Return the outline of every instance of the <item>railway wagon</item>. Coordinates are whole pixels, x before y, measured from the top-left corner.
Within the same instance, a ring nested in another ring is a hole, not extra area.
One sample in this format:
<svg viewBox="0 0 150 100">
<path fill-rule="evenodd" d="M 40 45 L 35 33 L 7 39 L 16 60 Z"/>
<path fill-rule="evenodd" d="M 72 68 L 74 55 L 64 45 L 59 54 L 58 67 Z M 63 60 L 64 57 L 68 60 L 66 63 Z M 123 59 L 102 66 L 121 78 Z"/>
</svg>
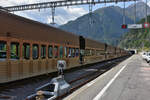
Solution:
<svg viewBox="0 0 150 100">
<path fill-rule="evenodd" d="M 83 65 L 97 62 L 118 57 L 126 55 L 121 53 L 121 49 L 89 39 L 69 33 L 42 23 L 31 20 L 0 10 L 0 83 L 4 83 L 23 79 L 36 76 L 53 72 L 57 71 L 56 65 L 58 60 L 62 59 L 66 61 L 67 65 L 67 69 Z M 127 52 L 123 50 L 122 50 L 122 52 Z"/>
</svg>

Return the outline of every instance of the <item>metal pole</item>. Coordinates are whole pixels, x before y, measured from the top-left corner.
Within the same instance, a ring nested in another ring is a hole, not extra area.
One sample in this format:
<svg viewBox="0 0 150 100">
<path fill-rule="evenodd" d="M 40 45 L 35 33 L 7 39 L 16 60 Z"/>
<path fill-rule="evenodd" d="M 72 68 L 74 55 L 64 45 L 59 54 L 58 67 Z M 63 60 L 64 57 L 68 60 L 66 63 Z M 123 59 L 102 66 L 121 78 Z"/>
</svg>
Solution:
<svg viewBox="0 0 150 100">
<path fill-rule="evenodd" d="M 124 0 L 124 4 L 123 15 L 123 24 L 125 24 L 125 0 Z"/>
<path fill-rule="evenodd" d="M 52 9 L 52 23 L 50 24 L 55 24 L 54 20 L 55 12 L 55 7 L 52 7 L 51 11 Z"/>
<path fill-rule="evenodd" d="M 148 22 L 147 17 L 147 0 L 146 1 L 146 16 L 145 20 L 146 18 L 145 22 L 147 23 Z"/>
<path fill-rule="evenodd" d="M 92 24 L 92 3 L 90 3 L 89 6 L 89 13 L 90 15 L 89 14 L 90 18 L 90 24 Z"/>
<path fill-rule="evenodd" d="M 135 1 L 135 16 L 134 23 L 136 23 L 136 0 Z"/>
</svg>

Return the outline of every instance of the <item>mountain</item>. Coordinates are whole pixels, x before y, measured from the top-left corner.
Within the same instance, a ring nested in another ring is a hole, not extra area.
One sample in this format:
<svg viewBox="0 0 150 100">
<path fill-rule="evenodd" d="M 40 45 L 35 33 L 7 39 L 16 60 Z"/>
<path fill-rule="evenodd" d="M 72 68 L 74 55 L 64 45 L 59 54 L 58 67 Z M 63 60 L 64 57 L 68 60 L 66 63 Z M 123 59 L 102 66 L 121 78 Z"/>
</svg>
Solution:
<svg viewBox="0 0 150 100">
<path fill-rule="evenodd" d="M 141 29 L 135 30 L 131 30 L 127 33 L 121 38 L 121 41 L 119 45 L 121 48 L 134 48 L 139 49 L 143 48 L 141 49 L 145 48 L 149 48 L 150 46 L 150 28 L 146 29 Z M 144 23 L 145 21 L 145 19 L 143 19 L 138 22 L 139 23 Z M 150 24 L 150 16 L 148 16 L 148 21 Z"/>
<path fill-rule="evenodd" d="M 150 7 L 143 2 L 139 2 L 137 3 L 136 4 L 136 13 L 137 21 L 138 21 L 143 18 L 145 18 L 146 14 L 146 5 L 147 7 L 147 12 L 149 16 L 150 14 Z M 135 4 L 133 4 L 129 6 L 126 10 L 126 15 L 130 18 L 134 20 L 135 16 Z"/>
<path fill-rule="evenodd" d="M 60 26 L 59 28 L 63 29 L 63 30 L 71 32 L 75 34 L 82 35 L 85 37 L 86 37 L 97 40 L 98 41 L 107 43 L 113 45 L 117 45 L 118 42 L 120 38 L 124 33 L 128 32 L 128 30 L 121 29 L 121 26 L 123 22 L 123 8 L 121 8 L 117 6 L 112 6 L 108 7 L 100 8 L 96 10 L 91 14 L 87 14 L 80 17 L 73 21 L 70 21 L 66 24 Z M 134 23 L 134 13 L 129 14 L 131 13 L 130 12 L 134 11 L 134 5 L 132 5 L 127 8 L 126 9 L 126 16 L 125 14 L 126 23 L 130 24 L 133 23 Z M 137 21 L 145 16 L 143 9 L 144 9 L 145 3 L 141 2 L 140 2 L 136 4 L 137 9 L 137 13 L 138 12 L 136 17 Z M 150 13 L 150 9 L 148 6 L 148 10 Z M 139 9 L 140 8 L 142 9 Z"/>
</svg>

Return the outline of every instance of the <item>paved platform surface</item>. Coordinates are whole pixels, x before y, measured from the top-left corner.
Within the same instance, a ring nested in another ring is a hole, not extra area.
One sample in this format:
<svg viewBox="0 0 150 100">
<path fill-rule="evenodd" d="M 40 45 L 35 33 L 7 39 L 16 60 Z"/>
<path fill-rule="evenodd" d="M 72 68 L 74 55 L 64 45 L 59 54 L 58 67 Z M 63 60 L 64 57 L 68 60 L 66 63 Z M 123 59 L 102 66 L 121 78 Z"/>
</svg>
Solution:
<svg viewBox="0 0 150 100">
<path fill-rule="evenodd" d="M 64 99 L 65 100 L 150 100 L 150 65 L 145 62 L 140 55 L 133 55 L 133 56 L 124 61 L 104 74 L 87 84 L 82 87 Z"/>
</svg>

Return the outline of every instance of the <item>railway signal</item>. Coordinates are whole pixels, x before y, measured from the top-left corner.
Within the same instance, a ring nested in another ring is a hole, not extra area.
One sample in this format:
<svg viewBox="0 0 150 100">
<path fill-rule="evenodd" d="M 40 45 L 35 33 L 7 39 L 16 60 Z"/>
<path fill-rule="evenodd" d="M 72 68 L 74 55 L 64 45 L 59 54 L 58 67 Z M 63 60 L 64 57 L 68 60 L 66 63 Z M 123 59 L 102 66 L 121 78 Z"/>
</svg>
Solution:
<svg viewBox="0 0 150 100">
<path fill-rule="evenodd" d="M 124 23 L 121 27 L 123 28 L 121 29 L 127 29 L 127 25 L 125 24 Z"/>
<path fill-rule="evenodd" d="M 149 28 L 150 26 L 150 24 L 146 22 L 145 24 L 144 22 L 144 28 Z"/>
<path fill-rule="evenodd" d="M 141 24 L 124 24 L 120 27 L 122 27 L 122 29 L 139 29 L 143 28 L 143 25 Z"/>
</svg>

